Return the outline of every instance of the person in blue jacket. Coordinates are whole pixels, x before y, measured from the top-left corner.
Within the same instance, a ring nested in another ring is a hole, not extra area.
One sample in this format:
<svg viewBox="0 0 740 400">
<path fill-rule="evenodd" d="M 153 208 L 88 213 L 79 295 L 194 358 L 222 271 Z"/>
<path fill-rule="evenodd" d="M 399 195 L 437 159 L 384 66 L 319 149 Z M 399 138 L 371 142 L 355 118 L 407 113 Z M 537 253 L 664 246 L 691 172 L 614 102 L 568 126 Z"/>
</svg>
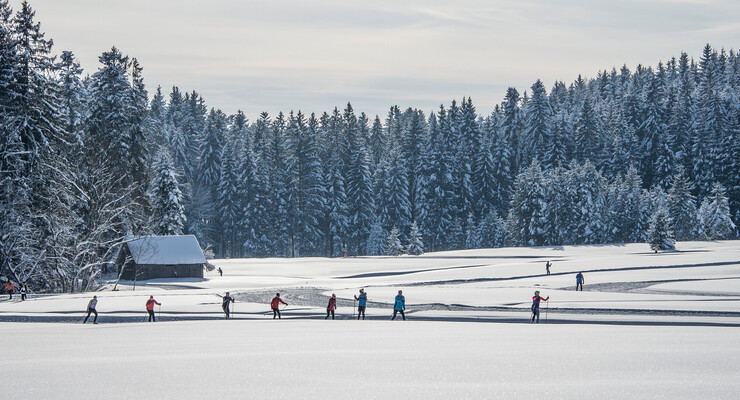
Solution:
<svg viewBox="0 0 740 400">
<path fill-rule="evenodd" d="M 367 300 L 367 295 L 364 290 L 365 289 L 361 289 L 359 290 L 360 294 L 358 298 L 358 296 L 354 296 L 355 300 L 359 300 L 358 307 L 358 321 L 360 318 L 361 314 L 364 321 L 365 317 L 365 312 Z"/>
<path fill-rule="evenodd" d="M 405 308 L 405 298 L 402 293 L 402 290 L 398 290 L 398 294 L 395 298 L 394 308 L 393 315 L 391 319 L 393 320 L 397 317 L 397 313 L 400 313 L 403 319 L 404 320 L 405 320 L 405 316 L 404 312 Z"/>
<path fill-rule="evenodd" d="M 583 291 L 584 276 L 583 276 L 582 272 L 579 272 L 576 276 L 576 291 L 578 291 L 580 287 L 580 292 L 581 291 Z"/>
</svg>

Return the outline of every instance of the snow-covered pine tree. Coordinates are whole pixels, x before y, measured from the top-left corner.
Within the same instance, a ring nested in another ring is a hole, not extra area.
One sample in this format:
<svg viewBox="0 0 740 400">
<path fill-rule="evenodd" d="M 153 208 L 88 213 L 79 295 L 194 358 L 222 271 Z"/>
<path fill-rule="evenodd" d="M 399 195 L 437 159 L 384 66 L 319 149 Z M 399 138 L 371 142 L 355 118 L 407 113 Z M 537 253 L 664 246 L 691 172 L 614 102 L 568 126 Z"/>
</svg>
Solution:
<svg viewBox="0 0 740 400">
<path fill-rule="evenodd" d="M 474 249 L 480 247 L 480 239 L 478 236 L 478 229 L 472 214 L 468 214 L 465 225 L 465 236 L 464 249 Z"/>
<path fill-rule="evenodd" d="M 386 244 L 385 254 L 387 255 L 398 256 L 404 254 L 404 247 L 401 242 L 399 230 L 394 226 L 387 237 Z"/>
<path fill-rule="evenodd" d="M 380 118 L 376 116 L 370 131 L 369 150 L 371 157 L 371 172 L 374 173 L 375 169 L 379 165 L 381 160 L 386 155 L 387 143 L 386 136 Z"/>
<path fill-rule="evenodd" d="M 326 205 L 324 221 L 324 235 L 326 243 L 326 255 L 330 257 L 341 256 L 349 236 L 349 221 L 347 197 L 344 178 L 342 174 L 340 158 L 336 151 L 332 151 L 327 162 L 324 165 L 325 182 L 327 187 L 326 192 Z M 385 239 L 385 234 L 383 234 L 381 240 L 382 241 L 381 248 L 384 247 Z"/>
<path fill-rule="evenodd" d="M 225 146 L 222 150 L 222 154 L 220 158 L 221 168 L 216 190 L 217 198 L 217 203 L 216 212 L 218 223 L 222 230 L 221 235 L 224 247 L 226 257 L 238 257 L 242 256 L 241 246 L 238 239 L 241 229 L 240 220 L 243 214 L 242 195 L 239 191 L 240 180 L 234 153 L 236 149 L 232 146 Z"/>
<path fill-rule="evenodd" d="M 207 116 L 205 129 L 202 133 L 202 138 L 200 144 L 197 171 L 196 175 L 198 183 L 216 199 L 216 188 L 220 175 L 221 161 L 221 157 L 227 130 L 227 117 L 221 110 L 217 110 L 212 108 Z"/>
<path fill-rule="evenodd" d="M 606 229 L 606 225 L 604 219 L 606 208 L 606 183 L 600 173 L 591 162 L 587 161 L 583 165 L 577 166 L 571 166 L 571 173 L 575 173 L 576 195 L 574 209 L 579 211 L 577 215 L 579 216 L 575 231 L 577 236 L 576 243 L 581 244 L 588 244 L 603 243 Z"/>
<path fill-rule="evenodd" d="M 495 190 L 498 185 L 495 180 L 496 174 L 496 167 L 492 149 L 492 143 L 489 129 L 481 140 L 480 146 L 475 153 L 474 170 L 473 174 L 474 178 L 473 186 L 475 187 L 476 197 L 474 210 L 481 220 L 488 214 L 490 210 L 495 210 L 496 206 L 496 195 Z"/>
<path fill-rule="evenodd" d="M 479 179 L 475 174 L 475 154 L 482 146 L 483 136 L 476 115 L 476 111 L 470 98 L 463 98 L 460 107 L 457 128 L 453 132 L 453 138 L 455 146 L 456 171 L 455 175 L 459 178 L 458 192 L 459 200 L 458 206 L 459 210 L 458 218 L 464 218 L 471 214 L 476 215 L 476 207 L 477 199 L 480 197 L 478 188 L 473 183 Z M 454 101 L 450 110 L 453 110 L 455 106 Z"/>
<path fill-rule="evenodd" d="M 639 173 L 635 167 L 631 166 L 623 178 L 619 177 L 610 185 L 609 194 L 609 204 L 607 236 L 609 241 L 617 243 L 632 243 L 642 241 L 644 236 L 646 220 L 645 215 L 645 208 L 646 206 L 642 191 L 642 182 Z"/>
<path fill-rule="evenodd" d="M 573 158 L 579 162 L 583 162 L 588 159 L 598 163 L 600 152 L 601 154 L 602 135 L 601 125 L 590 100 L 585 98 L 574 117 L 574 153 Z"/>
<path fill-rule="evenodd" d="M 411 222 L 411 213 L 408 192 L 408 178 L 400 156 L 397 151 L 391 150 L 391 154 L 389 157 L 387 169 L 382 167 L 386 174 L 385 182 L 385 187 L 388 191 L 378 200 L 382 202 L 379 211 L 383 214 L 379 215 L 385 229 L 390 230 L 392 226 L 400 227 L 399 231 L 410 228 Z"/>
<path fill-rule="evenodd" d="M 699 240 L 705 236 L 702 224 L 700 223 L 695 196 L 692 195 L 693 184 L 686 175 L 684 168 L 680 166 L 673 177 L 671 185 L 668 191 L 669 212 L 674 222 L 674 232 L 678 241 Z"/>
<path fill-rule="evenodd" d="M 563 166 L 567 164 L 569 148 L 569 142 L 572 138 L 572 127 L 564 110 L 559 110 L 554 116 L 552 126 L 550 129 L 551 136 L 543 150 L 543 165 L 546 170 L 559 165 Z"/>
<path fill-rule="evenodd" d="M 546 236 L 545 228 L 546 224 L 545 218 L 547 203 L 545 196 L 545 186 L 543 174 L 536 158 L 530 166 L 517 176 L 514 186 L 514 190 L 507 220 L 507 228 L 510 239 L 515 245 L 532 246 L 540 246 L 544 244 Z"/>
<path fill-rule="evenodd" d="M 370 174 L 370 162 L 367 150 L 359 137 L 360 128 L 350 103 L 344 111 L 345 135 L 349 143 L 346 183 L 349 219 L 349 250 L 351 254 L 362 254 L 367 247 L 367 241 L 370 227 L 375 219 L 375 207 L 373 193 L 372 178 Z M 408 186 L 406 182 L 406 201 L 408 201 Z"/>
<path fill-rule="evenodd" d="M 323 254 L 324 250 L 319 244 L 322 242 L 320 222 L 325 212 L 326 201 L 326 192 L 322 178 L 322 169 L 317 141 L 318 121 L 313 113 L 307 122 L 300 111 L 295 118 L 295 123 L 291 123 L 290 137 L 293 142 L 293 149 L 295 156 L 298 179 L 296 183 L 297 194 L 298 216 L 297 220 L 298 224 L 296 232 L 299 239 L 300 254 L 309 256 Z"/>
<path fill-rule="evenodd" d="M 424 253 L 424 246 L 422 238 L 415 220 L 411 226 L 409 235 L 408 244 L 406 248 L 406 254 L 413 255 L 420 255 Z"/>
<path fill-rule="evenodd" d="M 673 230 L 673 222 L 668 213 L 667 209 L 664 207 L 659 207 L 651 216 L 649 227 L 647 231 L 647 239 L 648 243 L 652 249 L 664 250 L 675 250 L 675 236 Z"/>
<path fill-rule="evenodd" d="M 715 182 L 710 193 L 702 202 L 699 212 L 700 219 L 703 225 L 708 238 L 711 240 L 726 239 L 730 237 L 736 227 L 731 218 L 729 206 L 725 188 L 720 183 Z"/>
<path fill-rule="evenodd" d="M 153 166 L 153 176 L 150 188 L 149 194 L 152 210 L 152 214 L 149 220 L 149 224 L 154 234 L 161 235 L 182 235 L 186 220 L 183 204 L 183 195 L 180 189 L 173 161 L 166 149 L 161 149 L 157 159 Z"/>
<path fill-rule="evenodd" d="M 436 129 L 430 132 L 430 155 L 432 163 L 429 174 L 429 209 L 428 218 L 425 222 L 429 231 L 429 240 L 427 244 L 427 249 L 433 251 L 445 250 L 450 248 L 452 240 L 453 224 L 458 213 L 454 180 L 453 176 L 454 168 L 452 157 L 452 145 L 449 130 L 444 128 L 448 123 L 445 107 L 441 105 L 437 117 Z"/>
<path fill-rule="evenodd" d="M 367 250 L 367 255 L 381 255 L 385 254 L 385 251 L 387 235 L 383 229 L 381 223 L 377 221 L 373 223 L 370 229 L 370 234 L 368 240 Z"/>
<path fill-rule="evenodd" d="M 505 146 L 508 150 L 508 160 L 500 162 L 508 164 L 509 168 L 509 186 L 513 180 L 513 177 L 517 175 L 519 170 L 527 165 L 521 165 L 519 149 L 520 147 L 520 137 L 523 126 L 523 118 L 521 108 L 519 107 L 520 97 L 518 92 L 515 88 L 511 87 L 507 89 L 503 103 L 501 105 L 501 117 L 499 120 L 499 130 L 502 142 L 495 145 Z"/>
<path fill-rule="evenodd" d="M 552 130 L 552 111 L 547 96 L 545 88 L 541 80 L 537 80 L 531 87 L 532 91 L 532 96 L 527 104 L 527 108 L 525 111 L 525 118 L 522 147 L 524 151 L 523 158 L 527 163 L 532 159 L 536 158 L 541 161 L 544 161 L 547 148 L 555 144 L 552 139 L 551 128 Z M 555 153 L 560 153 L 561 149 L 557 149 Z M 552 156 L 557 159 L 558 155 L 553 154 Z M 546 168 L 553 164 L 548 163 Z"/>
<path fill-rule="evenodd" d="M 503 247 L 506 239 L 506 228 L 505 221 L 497 214 L 495 210 L 491 210 L 486 217 L 482 220 L 478 226 L 478 236 L 480 240 L 480 248 L 488 248 Z"/>
<path fill-rule="evenodd" d="M 494 164 L 494 176 L 493 180 L 495 185 L 494 194 L 494 208 L 499 215 L 504 215 L 508 212 L 510 199 L 511 199 L 515 174 L 515 167 L 512 163 L 514 157 L 515 150 L 512 146 L 511 141 L 507 138 L 505 129 L 494 128 L 496 124 L 491 124 L 492 129 L 494 129 L 491 133 L 492 149 Z"/>
</svg>

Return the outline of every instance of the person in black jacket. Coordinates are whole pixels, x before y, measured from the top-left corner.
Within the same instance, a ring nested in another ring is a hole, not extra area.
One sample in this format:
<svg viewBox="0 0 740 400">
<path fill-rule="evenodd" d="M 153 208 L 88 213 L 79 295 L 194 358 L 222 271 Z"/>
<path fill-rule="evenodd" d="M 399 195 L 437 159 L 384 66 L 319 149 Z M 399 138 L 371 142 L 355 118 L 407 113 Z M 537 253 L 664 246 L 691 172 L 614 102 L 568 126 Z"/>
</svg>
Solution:
<svg viewBox="0 0 740 400">
<path fill-rule="evenodd" d="M 222 299 L 222 308 L 225 315 L 225 318 L 228 319 L 230 318 L 230 311 L 229 307 L 230 303 L 232 303 L 236 301 L 231 297 L 229 292 L 226 292 Z"/>
<path fill-rule="evenodd" d="M 97 321 L 98 314 L 96 310 L 96 306 L 98 301 L 96 296 L 94 296 L 89 302 L 87 308 L 87 315 L 84 320 L 83 325 L 87 321 L 91 314 L 92 312 L 95 316 L 94 317 L 93 324 L 97 324 L 96 319 Z"/>
</svg>

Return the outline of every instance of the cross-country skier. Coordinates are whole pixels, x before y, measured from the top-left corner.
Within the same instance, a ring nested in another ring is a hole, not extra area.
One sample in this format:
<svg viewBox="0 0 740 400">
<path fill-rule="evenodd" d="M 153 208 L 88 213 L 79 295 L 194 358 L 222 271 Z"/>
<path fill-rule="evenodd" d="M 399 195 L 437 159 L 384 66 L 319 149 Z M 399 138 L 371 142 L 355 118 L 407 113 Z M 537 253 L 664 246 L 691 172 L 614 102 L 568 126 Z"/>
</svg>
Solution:
<svg viewBox="0 0 740 400">
<path fill-rule="evenodd" d="M 6 288 L 9 294 L 9 300 L 12 300 L 12 295 L 15 288 L 13 284 L 9 279 L 4 285 Z"/>
<path fill-rule="evenodd" d="M 576 276 L 576 291 L 578 291 L 580 287 L 580 292 L 581 291 L 583 291 L 583 284 L 585 281 L 582 272 L 579 272 Z"/>
<path fill-rule="evenodd" d="M 531 323 L 535 322 L 535 317 L 538 324 L 539 322 L 540 311 L 539 309 L 541 300 L 547 301 L 549 300 L 549 296 L 545 298 L 540 297 L 540 293 L 539 291 L 535 291 L 533 298 L 533 302 L 531 307 L 532 313 Z"/>
<path fill-rule="evenodd" d="M 26 296 L 27 287 L 25 283 L 24 282 L 21 286 L 20 292 L 21 296 L 21 300 L 25 302 Z"/>
<path fill-rule="evenodd" d="M 391 319 L 393 320 L 397 317 L 397 313 L 400 313 L 403 319 L 404 320 L 405 320 L 405 316 L 404 312 L 405 308 L 405 298 L 402 293 L 402 290 L 398 290 L 398 294 L 395 298 L 394 308 L 393 315 Z"/>
<path fill-rule="evenodd" d="M 549 275 L 551 274 L 550 268 L 552 264 L 550 263 L 552 262 L 548 261 L 546 263 L 546 274 Z"/>
<path fill-rule="evenodd" d="M 219 266 L 217 270 L 221 277 L 223 274 L 223 272 L 221 268 Z"/>
<path fill-rule="evenodd" d="M 230 318 L 230 312 L 229 307 L 230 303 L 235 302 L 235 300 L 231 297 L 229 292 L 226 292 L 222 299 L 223 299 L 222 306 L 223 311 L 225 315 L 225 318 L 228 319 Z"/>
<path fill-rule="evenodd" d="M 92 313 L 96 316 L 94 316 L 93 324 L 97 324 L 96 319 L 97 321 L 98 314 L 96 310 L 96 306 L 98 301 L 97 296 L 93 296 L 93 297 L 89 302 L 87 308 L 87 314 L 83 322 L 84 325 Z"/>
<path fill-rule="evenodd" d="M 365 312 L 367 300 L 367 295 L 364 290 L 365 289 L 361 289 L 359 290 L 360 294 L 358 298 L 358 296 L 354 296 L 355 300 L 359 300 L 358 307 L 358 315 L 357 319 L 359 320 L 361 314 L 364 321 L 365 317 Z"/>
<path fill-rule="evenodd" d="M 284 304 L 287 306 L 288 304 L 283 301 L 280 297 L 280 293 L 276 293 L 276 296 L 272 299 L 271 303 L 271 307 L 273 312 L 273 318 L 274 320 L 276 316 L 279 319 L 281 319 L 280 311 L 279 309 L 280 303 Z"/>
<path fill-rule="evenodd" d="M 146 308 L 148 312 L 149 316 L 149 318 L 148 322 L 156 322 L 156 320 L 154 310 L 154 305 L 160 305 L 162 304 L 158 302 L 152 297 L 154 296 L 150 296 L 150 298 L 146 303 Z"/>
<path fill-rule="evenodd" d="M 327 314 L 324 320 L 328 319 L 330 314 L 333 320 L 335 319 L 336 301 L 336 295 L 332 294 L 327 307 Z"/>
</svg>

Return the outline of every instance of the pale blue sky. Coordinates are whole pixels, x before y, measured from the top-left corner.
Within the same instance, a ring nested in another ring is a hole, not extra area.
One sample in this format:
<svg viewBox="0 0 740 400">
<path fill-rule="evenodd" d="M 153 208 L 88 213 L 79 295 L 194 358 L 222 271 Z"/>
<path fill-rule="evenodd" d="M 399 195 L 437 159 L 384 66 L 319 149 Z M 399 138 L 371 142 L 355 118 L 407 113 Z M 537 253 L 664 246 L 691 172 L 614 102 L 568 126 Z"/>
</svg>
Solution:
<svg viewBox="0 0 740 400">
<path fill-rule="evenodd" d="M 215 0 L 208 2 L 200 0 L 30 0 L 45 33 L 55 41 L 55 53 L 72 49 L 88 73 L 98 70 L 97 56 L 114 45 L 140 61 L 150 93 L 160 84 L 167 94 L 175 84 L 185 91 L 197 90 L 209 105 L 230 114 L 241 108 L 253 122 L 260 111 L 274 113 L 300 109 L 306 113 L 328 111 L 351 102 L 356 110 L 383 117 L 391 105 L 435 110 L 441 104 L 470 95 L 480 113 L 488 113 L 501 101 L 507 86 L 515 86 L 521 93 L 540 77 L 549 89 L 557 79 L 570 83 L 580 74 L 593 78 L 598 71 L 627 64 L 632 70 L 638 64 L 653 65 L 685 51 L 697 59 L 705 42 L 719 48 L 737 48 L 740 35 L 740 1 L 664 0 L 642 1 L 558 0 L 516 0 L 445 1 L 429 0 L 381 1 L 277 0 L 267 1 Z M 22 0 L 10 0 L 11 6 L 17 11 Z"/>
</svg>

